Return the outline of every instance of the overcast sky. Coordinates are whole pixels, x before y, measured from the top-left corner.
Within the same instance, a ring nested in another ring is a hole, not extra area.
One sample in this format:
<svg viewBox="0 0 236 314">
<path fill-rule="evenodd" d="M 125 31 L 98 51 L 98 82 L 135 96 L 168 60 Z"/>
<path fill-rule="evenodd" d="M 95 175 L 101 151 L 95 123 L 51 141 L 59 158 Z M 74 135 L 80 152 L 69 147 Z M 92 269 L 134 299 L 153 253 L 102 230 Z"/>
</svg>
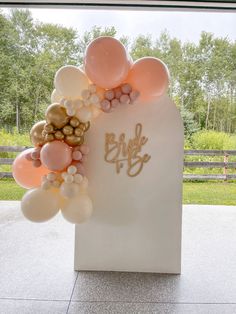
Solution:
<svg viewBox="0 0 236 314">
<path fill-rule="evenodd" d="M 171 36 L 175 36 L 183 41 L 191 41 L 198 42 L 201 31 L 213 32 L 217 37 L 227 37 L 232 40 L 236 40 L 236 13 L 221 12 L 217 13 L 213 12 L 191 12 L 143 11 L 99 10 L 63 9 L 31 9 L 34 19 L 44 22 L 59 24 L 68 27 L 76 28 L 80 33 L 91 29 L 92 25 L 103 26 L 115 26 L 118 32 L 118 36 L 127 35 L 133 38 L 140 34 L 151 34 L 153 38 L 157 38 L 161 31 L 165 29 L 169 32 Z"/>
</svg>

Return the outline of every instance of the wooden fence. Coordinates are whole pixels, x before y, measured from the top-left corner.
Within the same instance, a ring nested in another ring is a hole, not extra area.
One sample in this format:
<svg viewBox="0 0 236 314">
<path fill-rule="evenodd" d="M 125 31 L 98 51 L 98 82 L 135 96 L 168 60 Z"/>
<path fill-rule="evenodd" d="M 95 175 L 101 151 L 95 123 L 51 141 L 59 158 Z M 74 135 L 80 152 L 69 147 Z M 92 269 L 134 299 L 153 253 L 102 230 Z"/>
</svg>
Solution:
<svg viewBox="0 0 236 314">
<path fill-rule="evenodd" d="M 230 162 L 229 160 L 230 156 L 236 156 L 236 150 L 185 150 L 184 153 L 185 156 L 212 156 L 210 157 L 220 156 L 222 157 L 222 161 L 218 162 L 212 161 L 184 161 L 184 167 L 187 168 L 221 168 L 222 170 L 222 174 L 184 174 L 184 179 L 187 180 L 226 180 L 224 181 L 231 180 L 235 180 L 236 178 L 236 174 L 231 174 L 227 173 L 227 169 L 236 169 L 236 162 Z"/>
<path fill-rule="evenodd" d="M 185 156 L 212 156 L 210 157 L 218 156 L 222 156 L 222 161 L 218 162 L 212 161 L 184 161 L 184 168 L 222 168 L 222 174 L 184 174 L 184 180 L 200 180 L 198 181 L 207 180 L 236 180 L 236 174 L 228 174 L 227 171 L 229 169 L 236 169 L 236 162 L 230 162 L 229 160 L 230 156 L 236 156 L 236 150 L 185 150 L 184 153 Z M 14 146 L 0 146 L 0 154 L 3 152 L 20 152 L 30 147 Z M 0 165 L 12 165 L 14 158 L 0 158 Z M 12 172 L 0 172 L 0 178 L 7 177 L 12 179 Z"/>
</svg>

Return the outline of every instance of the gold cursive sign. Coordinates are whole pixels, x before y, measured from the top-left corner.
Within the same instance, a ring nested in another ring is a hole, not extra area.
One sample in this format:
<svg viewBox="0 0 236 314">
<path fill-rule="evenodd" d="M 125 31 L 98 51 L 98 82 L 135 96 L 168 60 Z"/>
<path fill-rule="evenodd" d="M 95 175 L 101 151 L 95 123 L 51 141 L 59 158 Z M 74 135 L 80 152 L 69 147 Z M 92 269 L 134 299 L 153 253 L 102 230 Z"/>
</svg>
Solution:
<svg viewBox="0 0 236 314">
<path fill-rule="evenodd" d="M 138 123 L 135 127 L 135 134 L 134 138 L 129 139 L 127 143 L 126 142 L 125 134 L 123 132 L 116 140 L 116 135 L 113 133 L 105 133 L 105 153 L 104 158 L 106 162 L 115 164 L 117 174 L 119 174 L 125 163 L 127 163 L 127 170 L 126 172 L 128 176 L 133 177 L 137 176 L 142 170 L 145 162 L 146 164 L 150 160 L 151 156 L 147 154 L 142 155 L 140 154 L 143 146 L 148 142 L 148 138 L 142 135 L 142 124 Z"/>
</svg>

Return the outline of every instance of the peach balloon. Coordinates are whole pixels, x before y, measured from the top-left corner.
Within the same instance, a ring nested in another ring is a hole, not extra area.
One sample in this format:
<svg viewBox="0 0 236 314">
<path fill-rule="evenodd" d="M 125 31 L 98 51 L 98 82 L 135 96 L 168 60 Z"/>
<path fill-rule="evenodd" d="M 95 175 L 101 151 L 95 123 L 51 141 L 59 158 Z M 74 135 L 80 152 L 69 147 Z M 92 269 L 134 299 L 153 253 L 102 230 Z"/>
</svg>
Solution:
<svg viewBox="0 0 236 314">
<path fill-rule="evenodd" d="M 99 37 L 93 41 L 89 44 L 86 50 L 85 56 L 84 63 L 85 72 L 90 80 L 95 84 L 103 88 L 108 89 L 116 87 L 122 83 L 125 79 L 131 66 L 131 61 L 127 53 L 125 48 L 121 42 L 111 37 Z"/>
<path fill-rule="evenodd" d="M 28 189 L 38 187 L 41 185 L 41 181 L 42 177 L 50 172 L 49 170 L 42 165 L 39 167 L 34 167 L 32 160 L 27 159 L 27 155 L 32 153 L 35 150 L 32 148 L 33 149 L 29 149 L 25 150 L 19 154 L 16 158 L 13 163 L 12 170 L 13 176 L 18 185 L 22 186 L 24 188 Z"/>
<path fill-rule="evenodd" d="M 165 93 L 168 87 L 169 81 L 169 73 L 167 68 L 165 64 L 160 60 L 156 58 L 150 57 L 143 57 L 145 58 L 138 59 L 133 65 L 126 80 L 126 82 L 130 84 L 134 90 L 140 91 L 140 96 L 137 100 L 144 101 L 148 101 L 152 100 L 157 99 Z"/>
<path fill-rule="evenodd" d="M 72 160 L 72 150 L 66 143 L 59 141 L 51 141 L 53 142 L 49 142 L 43 146 L 40 153 L 40 157 L 41 161 L 44 166 L 52 171 L 60 171 L 64 169 L 71 164 Z"/>
</svg>

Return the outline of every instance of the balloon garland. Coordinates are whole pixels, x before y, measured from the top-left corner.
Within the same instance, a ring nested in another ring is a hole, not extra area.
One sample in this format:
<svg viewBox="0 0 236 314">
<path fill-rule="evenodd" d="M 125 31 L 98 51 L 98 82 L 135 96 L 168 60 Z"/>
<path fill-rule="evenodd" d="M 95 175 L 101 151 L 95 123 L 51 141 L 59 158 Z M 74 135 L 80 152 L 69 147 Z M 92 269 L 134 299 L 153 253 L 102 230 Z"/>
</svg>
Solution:
<svg viewBox="0 0 236 314">
<path fill-rule="evenodd" d="M 167 68 L 163 62 L 156 58 L 148 57 L 142 58 L 133 63 L 125 48 L 121 42 L 111 37 L 99 37 L 91 42 L 86 49 L 83 67 L 84 71 L 78 67 L 70 65 L 61 67 L 55 74 L 54 83 L 55 88 L 51 96 L 51 102 L 46 111 L 45 120 L 37 122 L 30 131 L 30 138 L 34 147 L 21 152 L 16 158 L 13 164 L 13 175 L 16 182 L 24 188 L 29 189 L 22 198 L 21 207 L 24 216 L 32 222 L 45 222 L 54 216 L 61 210 L 63 217 L 71 223 L 81 223 L 89 219 L 93 211 L 92 201 L 88 195 L 88 182 L 84 165 L 90 149 L 85 142 L 86 133 L 97 116 L 101 113 L 110 113 L 119 106 L 156 100 L 165 93 L 168 87 L 169 77 Z"/>
</svg>

